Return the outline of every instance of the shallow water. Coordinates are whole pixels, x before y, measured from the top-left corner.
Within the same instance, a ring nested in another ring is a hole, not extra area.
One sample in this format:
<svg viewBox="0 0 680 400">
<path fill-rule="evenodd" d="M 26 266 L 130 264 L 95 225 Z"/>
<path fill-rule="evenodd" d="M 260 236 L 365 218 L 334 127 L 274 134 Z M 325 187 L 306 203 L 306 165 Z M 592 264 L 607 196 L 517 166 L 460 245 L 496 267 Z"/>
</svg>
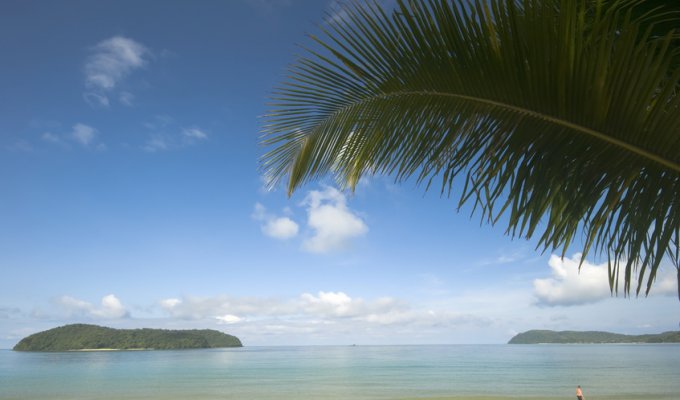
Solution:
<svg viewBox="0 0 680 400">
<path fill-rule="evenodd" d="M 576 384 L 583 386 L 586 399 L 639 399 L 680 400 L 680 344 L 654 345 L 490 345 L 311 347 L 255 347 L 201 350 L 44 353 L 0 351 L 0 399 L 148 399 L 380 399 L 510 397 L 554 399 L 573 399 Z"/>
</svg>

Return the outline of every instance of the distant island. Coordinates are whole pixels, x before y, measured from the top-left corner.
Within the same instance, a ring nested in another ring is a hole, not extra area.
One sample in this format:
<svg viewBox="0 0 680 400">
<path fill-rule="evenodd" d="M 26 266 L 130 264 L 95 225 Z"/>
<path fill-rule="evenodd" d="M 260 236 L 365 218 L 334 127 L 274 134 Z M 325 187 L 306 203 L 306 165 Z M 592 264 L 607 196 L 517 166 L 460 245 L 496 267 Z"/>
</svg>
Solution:
<svg viewBox="0 0 680 400">
<path fill-rule="evenodd" d="M 597 331 L 563 331 L 541 330 L 532 330 L 515 335 L 508 343 L 511 344 L 547 344 L 552 343 L 575 344 L 636 343 L 680 343 L 680 331 L 671 331 L 658 334 L 632 335 L 628 335 Z"/>
<path fill-rule="evenodd" d="M 215 348 L 232 347 L 242 347 L 242 343 L 237 337 L 214 330 L 207 329 L 201 330 L 127 329 L 116 329 L 94 325 L 84 324 L 72 324 L 37 333 L 24 338 L 12 349 L 16 351 L 43 351 L 47 352 L 101 350 L 155 350 Z"/>
</svg>

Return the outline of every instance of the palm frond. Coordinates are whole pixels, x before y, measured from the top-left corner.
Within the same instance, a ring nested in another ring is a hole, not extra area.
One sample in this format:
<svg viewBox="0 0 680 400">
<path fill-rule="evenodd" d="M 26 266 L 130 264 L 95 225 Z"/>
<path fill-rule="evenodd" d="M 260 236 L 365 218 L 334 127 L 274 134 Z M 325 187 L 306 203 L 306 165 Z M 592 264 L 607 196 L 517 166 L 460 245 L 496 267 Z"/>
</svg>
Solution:
<svg viewBox="0 0 680 400">
<path fill-rule="evenodd" d="M 645 294 L 651 290 L 659 265 L 672 244 L 672 237 L 680 225 L 680 98 L 680 69 L 676 68 L 677 38 L 672 31 L 660 37 L 655 21 L 677 21 L 675 15 L 657 7 L 640 15 L 640 1 L 500 0 L 399 2 L 391 14 L 376 4 L 349 4 L 345 19 L 327 26 L 324 39 L 313 38 L 326 52 L 310 52 L 290 69 L 290 78 L 274 93 L 264 129 L 262 144 L 273 147 L 262 159 L 262 166 L 273 185 L 287 177 L 290 192 L 309 181 L 330 174 L 351 189 L 364 174 L 389 174 L 399 181 L 414 178 L 428 187 L 439 180 L 441 193 L 450 195 L 454 184 L 462 179 L 460 205 L 472 200 L 483 220 L 493 223 L 507 213 L 509 235 L 539 238 L 538 244 L 543 250 L 566 249 L 583 231 L 584 258 L 591 250 L 610 259 L 610 284 L 617 291 L 621 280 L 626 295 L 638 274 L 636 293 L 640 293 L 646 276 Z"/>
</svg>

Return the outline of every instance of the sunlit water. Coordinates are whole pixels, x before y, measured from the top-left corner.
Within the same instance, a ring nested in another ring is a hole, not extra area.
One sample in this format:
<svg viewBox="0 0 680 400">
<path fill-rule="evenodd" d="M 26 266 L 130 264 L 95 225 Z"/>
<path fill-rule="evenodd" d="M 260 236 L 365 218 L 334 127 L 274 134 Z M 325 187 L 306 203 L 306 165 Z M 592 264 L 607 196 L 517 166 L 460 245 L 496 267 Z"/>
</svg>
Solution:
<svg viewBox="0 0 680 400">
<path fill-rule="evenodd" d="M 641 399 L 680 400 L 680 344 L 657 345 L 468 345 L 422 346 L 290 347 L 249 347 L 236 349 L 153 351 L 39 353 L 0 351 L 0 399 L 278 399 L 395 399 L 449 397 L 525 397 L 552 399 L 575 399 L 574 392 L 576 384 L 583 386 L 586 399 Z"/>
</svg>

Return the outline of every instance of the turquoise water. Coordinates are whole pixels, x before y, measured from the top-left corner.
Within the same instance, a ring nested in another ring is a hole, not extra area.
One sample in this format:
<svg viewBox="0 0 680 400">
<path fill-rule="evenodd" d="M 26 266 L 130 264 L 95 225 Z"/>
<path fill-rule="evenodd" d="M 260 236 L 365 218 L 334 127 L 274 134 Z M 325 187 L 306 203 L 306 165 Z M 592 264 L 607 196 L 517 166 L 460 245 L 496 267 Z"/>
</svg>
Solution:
<svg viewBox="0 0 680 400">
<path fill-rule="evenodd" d="M 158 351 L 39 353 L 0 351 L 0 399 L 254 399 L 391 399 L 453 397 L 524 397 L 552 399 L 574 399 L 575 385 L 582 384 L 586 399 L 641 399 L 680 400 L 680 345 L 659 345 L 459 345 L 437 346 L 275 347 L 249 347 L 237 349 Z"/>
</svg>

